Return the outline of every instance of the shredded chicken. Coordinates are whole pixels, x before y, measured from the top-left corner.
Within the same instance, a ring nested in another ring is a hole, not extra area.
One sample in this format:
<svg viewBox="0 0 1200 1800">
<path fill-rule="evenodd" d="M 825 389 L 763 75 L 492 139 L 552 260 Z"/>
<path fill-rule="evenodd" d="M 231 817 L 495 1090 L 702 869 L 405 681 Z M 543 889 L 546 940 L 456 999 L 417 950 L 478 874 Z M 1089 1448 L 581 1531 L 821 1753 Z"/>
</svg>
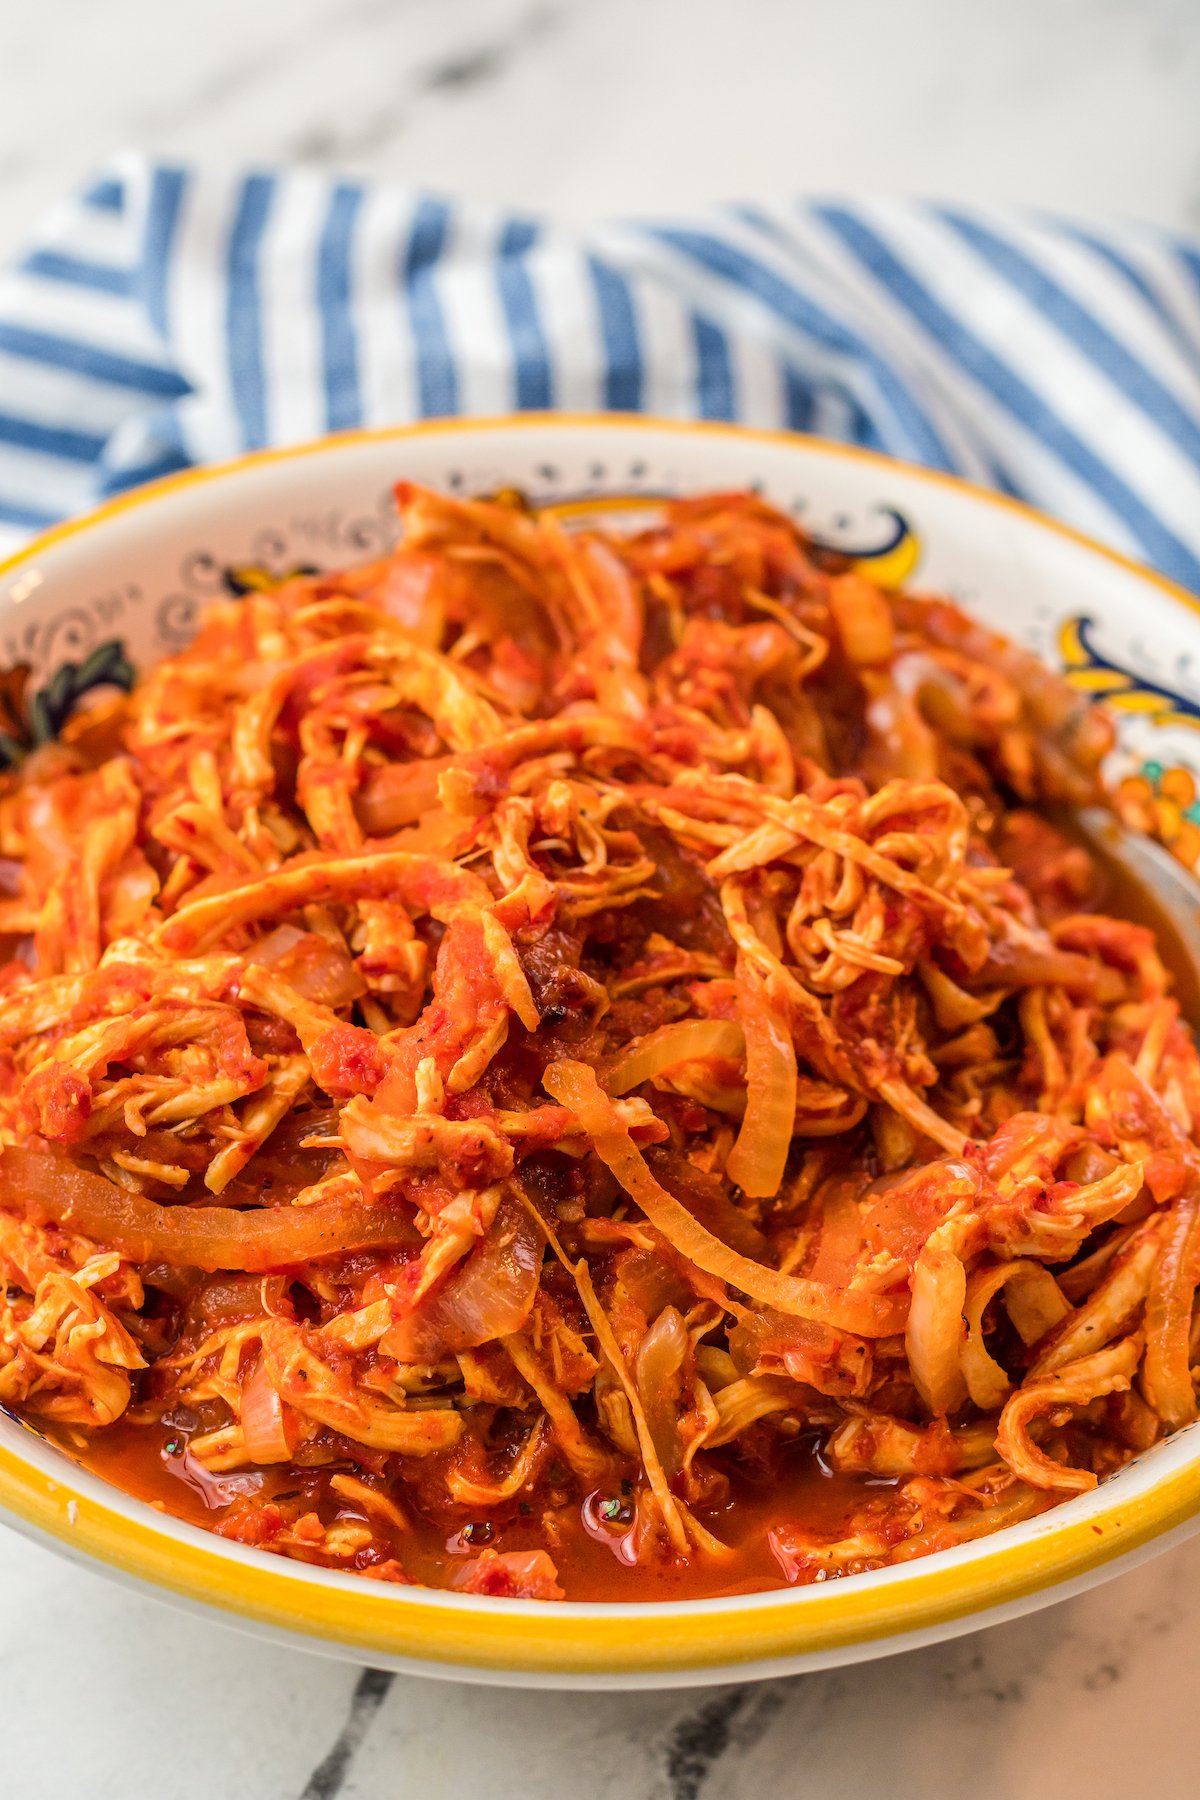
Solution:
<svg viewBox="0 0 1200 1800">
<path fill-rule="evenodd" d="M 1047 817 L 1051 808 L 1098 801 L 1110 727 L 1035 661 L 942 600 L 884 591 L 750 494 L 678 500 L 636 536 L 573 529 L 514 500 L 460 501 L 401 484 L 401 546 L 385 559 L 214 605 L 194 642 L 0 784 L 0 935 L 0 1398 L 115 1478 L 243 1543 L 363 1575 L 512 1598 L 680 1593 L 834 1578 L 960 1543 L 1055 1505 L 1194 1416 L 1200 1231 L 1200 1060 L 1149 928 L 1107 913 L 1103 871 Z"/>
</svg>

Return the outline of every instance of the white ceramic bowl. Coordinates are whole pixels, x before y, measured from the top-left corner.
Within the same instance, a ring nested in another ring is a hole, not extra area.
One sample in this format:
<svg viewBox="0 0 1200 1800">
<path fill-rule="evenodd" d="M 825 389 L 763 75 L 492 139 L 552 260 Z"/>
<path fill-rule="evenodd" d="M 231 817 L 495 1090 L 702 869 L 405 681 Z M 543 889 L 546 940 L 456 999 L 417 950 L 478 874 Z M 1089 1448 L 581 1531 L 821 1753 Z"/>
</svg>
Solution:
<svg viewBox="0 0 1200 1800">
<path fill-rule="evenodd" d="M 1180 590 L 1017 505 L 935 474 L 800 437 L 616 417 L 523 417 L 355 434 L 167 480 L 49 533 L 0 569 L 0 751 L 53 732 L 78 698 L 187 641 L 205 601 L 287 568 L 343 564 L 371 556 L 393 533 L 389 487 L 400 476 L 470 494 L 518 485 L 532 497 L 620 507 L 653 495 L 757 485 L 816 536 L 861 555 L 879 578 L 946 593 L 1118 701 L 1124 774 L 1181 858 L 1200 850 L 1200 815 L 1188 762 L 1199 750 L 1199 604 Z M 1009 1618 L 1097 1582 L 1194 1531 L 1200 1521 L 1200 1435 L 1194 1425 L 1151 1450 L 1099 1488 L 1023 1525 L 927 1559 L 821 1586 L 708 1601 L 627 1605 L 513 1602 L 386 1585 L 261 1554 L 164 1516 L 86 1473 L 19 1421 L 0 1415 L 0 1502 L 10 1523 L 66 1552 L 193 1608 L 214 1609 L 233 1623 L 335 1655 L 411 1672 L 524 1685 L 595 1687 L 671 1686 L 780 1674 L 873 1657 Z"/>
</svg>

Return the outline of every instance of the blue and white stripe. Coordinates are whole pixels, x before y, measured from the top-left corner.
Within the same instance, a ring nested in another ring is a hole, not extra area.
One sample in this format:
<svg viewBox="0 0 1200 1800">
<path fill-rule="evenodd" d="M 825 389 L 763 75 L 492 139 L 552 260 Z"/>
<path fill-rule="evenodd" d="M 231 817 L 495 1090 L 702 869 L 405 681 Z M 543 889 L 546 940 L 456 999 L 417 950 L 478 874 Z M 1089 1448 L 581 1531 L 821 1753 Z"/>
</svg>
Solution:
<svg viewBox="0 0 1200 1800">
<path fill-rule="evenodd" d="M 163 166 L 128 157 L 50 219 L 21 264 L 0 278 L 0 532 L 12 539 L 156 474 L 332 430 L 433 416 L 550 408 L 639 411 L 807 430 L 903 456 L 1013 493 L 1139 557 L 1200 593 L 1200 245 L 1149 227 L 1047 219 L 991 209 L 837 200 L 724 210 L 689 219 L 571 231 L 536 219 L 297 172 L 230 173 Z"/>
</svg>

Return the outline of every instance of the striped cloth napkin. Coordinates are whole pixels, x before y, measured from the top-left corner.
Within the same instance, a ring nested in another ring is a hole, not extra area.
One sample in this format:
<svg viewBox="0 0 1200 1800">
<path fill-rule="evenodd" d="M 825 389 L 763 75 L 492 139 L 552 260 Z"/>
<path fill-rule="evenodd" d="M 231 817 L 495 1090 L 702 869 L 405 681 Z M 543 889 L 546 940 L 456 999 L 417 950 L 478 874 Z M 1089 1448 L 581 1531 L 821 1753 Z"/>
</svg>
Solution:
<svg viewBox="0 0 1200 1800">
<path fill-rule="evenodd" d="M 616 409 L 789 427 L 880 449 L 1022 497 L 1200 591 L 1200 245 L 1142 225 L 1097 224 L 909 202 L 817 202 L 720 209 L 690 218 L 575 231 L 522 216 L 298 172 L 234 173 L 159 165 L 128 155 L 50 219 L 19 266 L 0 278 L 0 527 L 13 539 L 134 484 L 182 467 L 348 427 L 517 409 Z"/>
</svg>

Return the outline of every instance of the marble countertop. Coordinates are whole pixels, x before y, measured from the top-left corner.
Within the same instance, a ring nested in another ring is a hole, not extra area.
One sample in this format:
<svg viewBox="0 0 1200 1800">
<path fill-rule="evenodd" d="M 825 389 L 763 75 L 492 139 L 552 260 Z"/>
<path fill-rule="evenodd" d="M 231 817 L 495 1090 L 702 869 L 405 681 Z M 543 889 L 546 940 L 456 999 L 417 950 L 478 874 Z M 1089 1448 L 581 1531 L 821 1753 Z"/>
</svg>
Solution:
<svg viewBox="0 0 1200 1800">
<path fill-rule="evenodd" d="M 1200 229 L 1200 35 L 1195 0 L 1011 0 L 989 7 L 956 0 L 422 0 L 197 0 L 183 6 L 147 0 L 15 0 L 0 9 L 0 256 L 9 254 L 37 216 L 114 148 L 128 144 L 167 154 L 231 160 L 298 160 L 577 219 L 816 191 L 937 193 L 946 198 L 1028 201 L 1054 209 L 1122 213 Z"/>
<path fill-rule="evenodd" d="M 946 0 L 298 0 L 194 0 L 41 0 L 0 9 L 0 258 L 12 255 L 38 214 L 121 145 L 228 161 L 293 159 L 580 218 L 806 190 L 918 192 L 1138 215 L 1200 231 L 1200 18 L 1194 0 L 1015 0 L 988 8 Z M 1194 1648 L 1200 1617 L 1200 1542 L 1176 1551 L 1078 1600 L 946 1646 L 824 1675 L 675 1695 L 528 1695 L 392 1679 L 266 1645 L 107 1584 L 0 1528 L 0 1788 L 22 1800 L 120 1800 L 142 1791 L 182 1800 L 387 1800 L 396 1795 L 546 1799 L 565 1791 L 606 1800 L 727 1800 L 814 1793 L 842 1799 L 1126 1800 L 1191 1792 L 1200 1755 Z"/>
</svg>

